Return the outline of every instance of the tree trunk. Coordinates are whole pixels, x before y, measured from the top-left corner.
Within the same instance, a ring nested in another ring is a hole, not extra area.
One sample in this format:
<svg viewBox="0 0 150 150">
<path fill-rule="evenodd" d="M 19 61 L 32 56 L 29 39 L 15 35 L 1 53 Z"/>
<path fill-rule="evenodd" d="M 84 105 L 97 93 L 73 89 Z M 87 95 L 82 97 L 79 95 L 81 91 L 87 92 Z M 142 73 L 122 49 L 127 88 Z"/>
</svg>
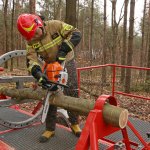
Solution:
<svg viewBox="0 0 150 150">
<path fill-rule="evenodd" d="M 69 24 L 74 26 L 75 28 L 76 26 L 76 0 L 73 0 L 69 1 L 71 0 L 66 0 L 66 15 L 65 22 Z M 75 56 L 78 56 L 76 51 L 73 52 L 75 52 Z"/>
<path fill-rule="evenodd" d="M 79 0 L 77 0 L 77 13 L 76 14 L 77 22 L 76 25 L 78 29 L 79 27 L 79 4 L 80 6 Z"/>
<path fill-rule="evenodd" d="M 104 26 L 103 39 L 103 64 L 107 64 L 106 56 L 107 56 L 106 40 L 106 24 L 107 20 L 106 13 L 106 7 L 107 3 L 106 5 L 106 0 L 104 0 Z M 106 83 L 106 68 L 103 68 L 102 71 L 102 79 L 103 83 Z"/>
<path fill-rule="evenodd" d="M 81 40 L 82 44 L 81 42 L 82 46 L 81 44 L 81 49 L 84 53 L 85 49 L 85 21 L 82 21 L 81 27 L 82 37 L 82 42 Z M 82 11 L 82 18 L 80 19 L 85 20 L 85 6 Z M 83 56 L 86 58 L 87 58 L 84 54 Z M 84 6 L 85 4 L 85 0 L 84 1 Z"/>
<path fill-rule="evenodd" d="M 112 0 L 112 53 L 111 51 L 112 57 L 112 64 L 116 63 L 115 62 L 116 50 L 116 37 L 117 39 L 116 31 L 116 27 L 117 29 L 116 24 L 116 0 Z"/>
<path fill-rule="evenodd" d="M 62 18 L 60 16 L 61 6 L 62 0 L 59 0 L 58 3 L 58 5 L 55 0 L 53 0 L 54 6 L 54 19 L 56 20 Z"/>
<path fill-rule="evenodd" d="M 15 4 L 15 0 L 13 0 L 12 14 L 11 28 L 11 50 L 14 50 L 14 18 Z M 10 71 L 13 71 L 13 59 L 12 57 L 11 62 Z"/>
<path fill-rule="evenodd" d="M 65 19 L 66 23 L 68 23 L 74 26 L 75 28 L 76 26 L 76 0 L 66 0 L 66 18 Z"/>
<path fill-rule="evenodd" d="M 30 0 L 29 3 L 29 11 L 32 15 L 33 13 L 34 15 L 35 11 L 36 0 Z"/>
<path fill-rule="evenodd" d="M 135 4 L 135 0 L 131 0 L 130 5 L 130 17 L 129 30 L 128 45 L 127 60 L 127 65 L 130 66 L 132 65 L 132 61 L 133 49 L 133 45 L 134 29 L 134 20 Z M 131 75 L 131 69 L 127 69 L 126 71 L 125 84 L 125 92 L 129 93 L 130 91 Z"/>
<path fill-rule="evenodd" d="M 5 37 L 4 40 L 5 42 L 4 43 L 5 53 L 9 52 L 8 51 L 8 29 L 7 18 L 7 14 L 8 10 L 7 12 L 8 4 L 8 0 L 5 0 L 3 5 L 4 9 L 4 31 L 5 35 L 4 33 Z M 8 68 L 8 62 L 5 63 L 5 68 Z"/>
<path fill-rule="evenodd" d="M 90 30 L 89 41 L 89 47 L 90 57 L 91 55 L 90 60 L 92 61 L 90 61 L 92 64 L 93 56 L 93 20 L 94 6 L 94 0 L 92 0 L 91 7 L 91 17 L 90 21 L 91 23 L 90 28 L 89 32 Z M 91 63 L 90 65 L 92 65 Z"/>
<path fill-rule="evenodd" d="M 146 10 L 146 6 L 147 0 L 145 0 L 144 3 L 143 17 L 142 24 L 142 40 L 140 54 L 140 65 L 142 68 L 143 65 L 143 63 L 144 59 L 143 61 L 144 56 L 143 58 L 144 53 L 143 50 L 144 52 L 144 47 L 145 33 L 145 22 Z M 142 78 L 142 71 L 140 71 L 140 75 Z"/>
<path fill-rule="evenodd" d="M 148 31 L 149 35 L 149 43 L 148 48 L 147 61 L 147 67 L 150 68 L 150 31 Z M 146 76 L 146 82 L 149 83 L 149 87 L 150 85 L 150 71 L 148 70 L 147 69 Z M 148 18 L 149 16 L 148 20 L 148 24 L 150 28 L 150 1 L 149 3 L 149 15 Z"/>
<path fill-rule="evenodd" d="M 93 109 L 95 104 L 95 101 L 93 101 L 81 98 L 77 98 L 68 96 L 66 96 L 61 92 L 53 92 L 49 100 L 50 104 L 65 108 L 65 109 L 75 111 L 81 114 L 86 115 L 90 112 L 89 111 Z M 103 112 L 104 121 L 107 123 L 117 127 L 123 128 L 126 126 L 128 118 L 128 112 L 126 109 L 120 108 L 116 106 L 113 106 L 108 103 L 107 103 L 104 105 Z M 16 89 L 0 88 L 0 94 L 3 94 L 11 97 L 12 98 L 16 98 L 16 103 L 20 103 L 25 99 L 29 100 L 30 99 L 37 100 L 41 100 L 46 97 L 45 96 L 47 92 L 47 90 L 42 90 L 44 89 L 39 88 L 35 90 L 29 88 L 25 89 Z M 25 102 L 27 102 L 26 100 Z"/>
<path fill-rule="evenodd" d="M 125 3 L 124 8 L 124 18 L 123 33 L 123 45 L 122 52 L 121 63 L 122 65 L 126 65 L 126 60 L 127 46 L 127 16 L 128 4 L 129 0 L 125 0 L 124 3 Z M 121 82 L 124 83 L 125 75 L 125 70 L 123 67 L 121 70 Z"/>
</svg>

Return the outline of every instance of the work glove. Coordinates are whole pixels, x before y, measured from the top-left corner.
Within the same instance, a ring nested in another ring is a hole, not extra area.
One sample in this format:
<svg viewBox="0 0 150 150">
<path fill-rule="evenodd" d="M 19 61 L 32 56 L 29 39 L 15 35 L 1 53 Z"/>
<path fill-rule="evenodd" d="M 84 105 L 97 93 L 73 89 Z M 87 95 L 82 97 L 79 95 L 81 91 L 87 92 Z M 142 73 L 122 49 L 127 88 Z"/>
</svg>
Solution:
<svg viewBox="0 0 150 150">
<path fill-rule="evenodd" d="M 41 87 L 42 86 L 43 89 L 49 89 L 51 91 L 56 91 L 58 89 L 57 85 L 49 83 L 48 79 L 46 75 L 42 73 L 38 73 L 40 74 L 40 79 L 39 77 L 38 83 Z"/>
<path fill-rule="evenodd" d="M 48 89 L 51 91 L 56 91 L 58 89 L 57 85 L 53 84 L 50 83 L 49 80 L 46 75 L 42 73 L 40 66 L 36 66 L 36 65 L 32 68 L 31 72 L 34 78 L 36 78 L 38 82 L 38 86 L 39 85 L 43 87 L 41 88 Z"/>
<path fill-rule="evenodd" d="M 48 79 L 46 75 L 42 73 L 42 71 L 40 67 L 41 66 L 36 65 L 32 67 L 31 73 L 36 80 L 38 81 L 38 85 L 42 86 L 43 88 L 47 83 L 48 85 Z"/>
<path fill-rule="evenodd" d="M 42 86 L 45 90 L 46 86 L 47 83 L 48 85 L 48 79 L 46 75 L 39 71 L 38 73 L 37 71 L 37 78 L 36 78 L 38 82 L 38 85 Z"/>
</svg>

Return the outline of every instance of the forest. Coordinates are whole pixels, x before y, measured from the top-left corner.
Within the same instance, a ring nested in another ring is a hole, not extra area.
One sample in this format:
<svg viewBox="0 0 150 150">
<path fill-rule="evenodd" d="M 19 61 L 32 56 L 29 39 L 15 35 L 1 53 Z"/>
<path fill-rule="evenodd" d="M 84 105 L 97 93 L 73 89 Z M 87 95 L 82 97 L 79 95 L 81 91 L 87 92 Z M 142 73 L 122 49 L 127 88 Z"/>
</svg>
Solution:
<svg viewBox="0 0 150 150">
<path fill-rule="evenodd" d="M 136 16 L 135 18 L 135 8 L 137 4 L 137 0 L 122 0 L 122 5 L 118 5 L 118 0 L 10 0 L 0 0 L 0 35 L 0 55 L 13 50 L 22 50 L 26 49 L 26 43 L 17 30 L 16 24 L 18 16 L 23 13 L 35 13 L 44 16 L 46 20 L 61 20 L 78 28 L 82 34 L 82 40 L 79 45 L 75 50 L 75 56 L 78 68 L 92 66 L 110 64 L 114 64 L 128 66 L 134 66 L 150 68 L 150 0 L 142 0 L 143 4 L 142 12 L 142 18 L 139 18 L 138 27 L 138 31 L 135 27 Z M 136 70 L 128 68 L 117 68 L 116 90 L 117 89 L 124 91 L 128 93 L 133 92 L 137 93 L 141 92 L 142 95 L 147 96 L 150 90 L 150 70 Z M 81 74 L 82 90 L 93 96 L 97 96 L 102 93 L 107 93 L 111 90 L 110 86 L 111 78 L 110 72 L 112 71 L 112 68 L 102 68 L 104 69 L 86 71 Z M 26 68 L 25 62 L 25 58 L 14 59 L 4 64 L 4 67 L 10 71 L 20 68 Z M 143 119 L 150 119 L 149 110 L 150 103 L 146 102 L 146 108 L 141 106 L 144 111 L 145 115 Z M 127 103 L 134 104 L 134 102 L 126 102 L 123 107 L 130 107 Z M 143 104 L 141 100 L 138 104 L 139 105 Z M 102 89 L 97 89 L 99 85 Z"/>
<path fill-rule="evenodd" d="M 138 31 L 139 32 L 135 31 L 134 24 L 135 19 L 134 16 L 134 9 L 136 4 L 136 0 L 125 0 L 120 7 L 122 12 L 116 12 L 117 0 L 83 0 L 79 1 L 75 0 L 72 1 L 56 0 L 55 1 L 51 0 L 40 1 L 16 0 L 11 1 L 7 0 L 2 0 L 1 3 L 0 13 L 1 27 L 0 25 L 1 34 L 0 47 L 1 45 L 0 54 L 13 50 L 25 49 L 25 42 L 19 34 L 16 27 L 16 21 L 19 15 L 23 13 L 34 13 L 45 16 L 45 20 L 58 19 L 66 22 L 70 22 L 80 30 L 82 34 L 82 41 L 80 45 L 76 51 L 76 55 L 81 54 L 76 58 L 84 61 L 80 63 L 80 66 L 84 66 L 93 65 L 111 63 L 126 65 L 134 65 L 144 67 L 150 67 L 149 60 L 150 55 L 149 40 L 149 23 L 150 25 L 149 17 L 150 13 L 148 0 L 143 0 L 143 16 L 140 21 L 138 25 Z M 112 9 L 111 14 L 108 14 L 107 3 L 111 1 Z M 116 13 L 120 15 L 116 20 Z M 108 20 L 108 16 L 112 18 Z"/>
</svg>

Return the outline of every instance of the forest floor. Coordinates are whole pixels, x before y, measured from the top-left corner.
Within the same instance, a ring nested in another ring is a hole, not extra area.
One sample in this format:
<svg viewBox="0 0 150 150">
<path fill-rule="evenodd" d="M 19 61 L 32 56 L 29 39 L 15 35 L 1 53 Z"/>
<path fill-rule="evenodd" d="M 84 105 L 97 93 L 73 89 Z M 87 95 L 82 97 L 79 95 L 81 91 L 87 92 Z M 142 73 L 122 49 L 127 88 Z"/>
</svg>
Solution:
<svg viewBox="0 0 150 150">
<path fill-rule="evenodd" d="M 129 113 L 130 116 L 132 117 L 141 119 L 141 120 L 150 122 L 150 101 L 148 100 L 141 100 L 130 97 L 127 97 L 119 95 L 116 97 L 120 106 L 124 108 L 128 109 Z M 26 75 L 29 73 L 23 69 L 14 69 L 13 72 L 6 70 L 2 72 L 0 72 L 0 76 L 4 76 L 6 77 L 10 76 L 15 75 L 19 76 Z M 31 113 L 34 109 L 38 102 L 34 101 L 36 102 L 30 103 L 26 103 L 18 105 L 20 108 Z M 83 98 L 89 98 L 90 96 L 89 94 L 84 91 L 81 91 L 81 94 Z M 5 86 L 14 87 L 15 85 L 16 84 L 12 84 L 8 83 L 10 84 L 1 84 L 1 86 Z M 27 87 L 32 86 L 32 84 L 30 83 L 24 85 Z M 141 91 L 140 96 L 145 96 L 145 95 L 144 91 L 143 94 Z M 80 117 L 80 119 L 85 119 L 85 117 Z M 138 94 L 139 96 L 139 93 L 135 93 Z"/>
<path fill-rule="evenodd" d="M 123 95 L 118 95 L 114 98 L 116 98 L 119 106 L 128 110 L 129 112 L 129 116 L 135 118 L 137 118 L 141 120 L 150 122 L 150 100 L 136 99 L 136 98 L 121 96 Z M 89 99 L 95 100 L 98 98 L 93 97 L 92 99 L 91 96 L 89 94 L 83 91 L 81 91 L 81 95 L 83 95 L 83 97 Z M 142 93 L 141 91 L 140 96 L 144 96 L 146 97 L 145 93 L 144 92 Z M 140 94 L 138 93 L 133 93 L 136 94 Z"/>
</svg>

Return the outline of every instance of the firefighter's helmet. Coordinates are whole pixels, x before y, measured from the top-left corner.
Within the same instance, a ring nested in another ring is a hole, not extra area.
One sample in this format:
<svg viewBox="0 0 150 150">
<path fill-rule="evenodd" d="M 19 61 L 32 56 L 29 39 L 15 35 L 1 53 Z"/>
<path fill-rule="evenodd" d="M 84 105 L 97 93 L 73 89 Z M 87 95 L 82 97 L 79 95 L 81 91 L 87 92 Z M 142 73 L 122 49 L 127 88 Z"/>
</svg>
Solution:
<svg viewBox="0 0 150 150">
<path fill-rule="evenodd" d="M 24 38 L 29 41 L 30 40 L 31 40 L 34 35 L 35 32 L 38 27 L 43 27 L 43 22 L 39 16 L 32 14 L 21 14 L 18 18 L 17 23 L 17 27 L 19 31 Z"/>
</svg>

